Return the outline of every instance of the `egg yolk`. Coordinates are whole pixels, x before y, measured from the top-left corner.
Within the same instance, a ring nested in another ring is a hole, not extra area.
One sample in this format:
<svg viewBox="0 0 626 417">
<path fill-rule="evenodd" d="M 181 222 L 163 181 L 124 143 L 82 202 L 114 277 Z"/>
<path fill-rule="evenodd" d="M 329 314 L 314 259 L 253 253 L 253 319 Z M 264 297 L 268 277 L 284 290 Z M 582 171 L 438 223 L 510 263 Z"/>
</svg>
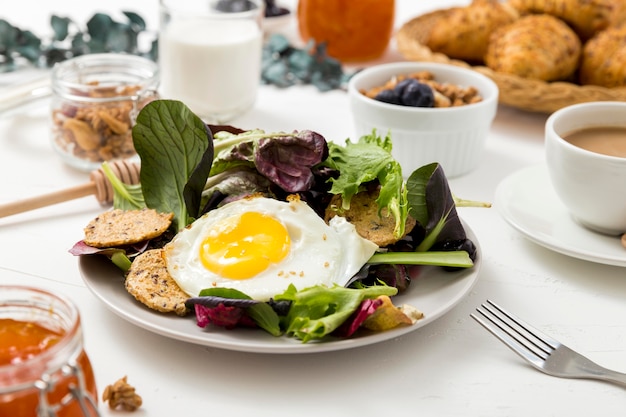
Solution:
<svg viewBox="0 0 626 417">
<path fill-rule="evenodd" d="M 270 264 L 279 262 L 286 257 L 290 249 L 290 237 L 284 225 L 272 217 L 267 215 L 255 212 L 246 212 L 241 215 L 230 217 L 219 222 L 204 240 L 200 246 L 200 259 L 205 268 L 216 274 L 229 279 L 249 279 L 268 268 Z"/>
</svg>

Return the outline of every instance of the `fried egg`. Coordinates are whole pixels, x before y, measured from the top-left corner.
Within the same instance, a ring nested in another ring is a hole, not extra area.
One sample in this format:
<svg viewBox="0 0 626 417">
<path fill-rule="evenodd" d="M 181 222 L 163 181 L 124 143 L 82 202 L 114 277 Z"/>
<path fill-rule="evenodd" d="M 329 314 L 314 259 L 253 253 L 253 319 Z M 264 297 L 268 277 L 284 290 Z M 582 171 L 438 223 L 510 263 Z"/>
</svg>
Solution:
<svg viewBox="0 0 626 417">
<path fill-rule="evenodd" d="M 349 279 L 362 267 L 378 248 L 376 244 L 359 236 L 353 225 L 341 217 L 334 217 L 327 225 L 308 204 L 295 198 L 288 202 L 262 197 L 254 197 L 231 202 L 202 216 L 180 232 L 164 248 L 165 257 L 168 271 L 180 288 L 191 296 L 197 296 L 202 289 L 217 287 L 236 289 L 257 300 L 265 301 L 283 292 L 293 283 L 298 290 L 317 285 L 331 286 L 335 284 L 345 286 Z"/>
</svg>

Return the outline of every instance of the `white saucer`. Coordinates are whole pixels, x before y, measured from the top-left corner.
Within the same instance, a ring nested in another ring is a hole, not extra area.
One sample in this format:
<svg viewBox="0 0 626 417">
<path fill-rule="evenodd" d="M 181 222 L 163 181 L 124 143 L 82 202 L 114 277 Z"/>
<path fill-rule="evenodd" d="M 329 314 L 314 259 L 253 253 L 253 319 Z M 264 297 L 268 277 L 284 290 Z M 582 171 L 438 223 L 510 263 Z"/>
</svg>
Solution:
<svg viewBox="0 0 626 417">
<path fill-rule="evenodd" d="M 554 251 L 576 258 L 609 265 L 626 266 L 626 249 L 621 245 L 619 237 L 608 236 L 597 233 L 583 227 L 572 218 L 553 190 L 546 166 L 532 166 L 521 170 L 505 178 L 499 185 L 496 191 L 494 206 L 506 221 L 514 228 L 536 243 Z"/>
</svg>

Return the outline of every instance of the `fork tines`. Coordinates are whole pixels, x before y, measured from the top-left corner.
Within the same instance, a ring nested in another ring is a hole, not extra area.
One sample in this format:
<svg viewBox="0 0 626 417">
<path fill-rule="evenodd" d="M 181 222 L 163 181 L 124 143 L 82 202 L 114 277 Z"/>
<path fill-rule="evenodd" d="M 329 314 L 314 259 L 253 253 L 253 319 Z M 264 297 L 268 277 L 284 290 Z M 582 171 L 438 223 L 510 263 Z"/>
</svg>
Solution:
<svg viewBox="0 0 626 417">
<path fill-rule="evenodd" d="M 550 355 L 561 343 L 544 334 L 539 331 L 508 312 L 490 300 L 488 300 L 475 310 L 478 314 L 471 313 L 470 316 L 515 352 L 527 360 L 536 365 L 546 360 Z"/>
</svg>

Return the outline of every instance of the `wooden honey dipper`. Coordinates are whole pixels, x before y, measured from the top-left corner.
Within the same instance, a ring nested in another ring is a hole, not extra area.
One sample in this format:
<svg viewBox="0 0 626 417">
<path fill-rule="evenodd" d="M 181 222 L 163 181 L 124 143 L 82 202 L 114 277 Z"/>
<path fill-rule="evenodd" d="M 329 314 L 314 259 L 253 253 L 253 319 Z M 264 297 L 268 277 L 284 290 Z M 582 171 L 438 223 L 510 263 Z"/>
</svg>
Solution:
<svg viewBox="0 0 626 417">
<path fill-rule="evenodd" d="M 0 205 L 0 218 L 71 200 L 90 195 L 94 195 L 100 204 L 104 205 L 112 203 L 113 199 L 113 188 L 111 184 L 101 168 L 90 173 L 90 182 L 81 185 L 47 194 L 18 201 L 6 204 Z M 113 161 L 108 163 L 114 174 L 123 182 L 127 184 L 139 184 L 140 165 L 136 163 L 124 161 Z"/>
</svg>

